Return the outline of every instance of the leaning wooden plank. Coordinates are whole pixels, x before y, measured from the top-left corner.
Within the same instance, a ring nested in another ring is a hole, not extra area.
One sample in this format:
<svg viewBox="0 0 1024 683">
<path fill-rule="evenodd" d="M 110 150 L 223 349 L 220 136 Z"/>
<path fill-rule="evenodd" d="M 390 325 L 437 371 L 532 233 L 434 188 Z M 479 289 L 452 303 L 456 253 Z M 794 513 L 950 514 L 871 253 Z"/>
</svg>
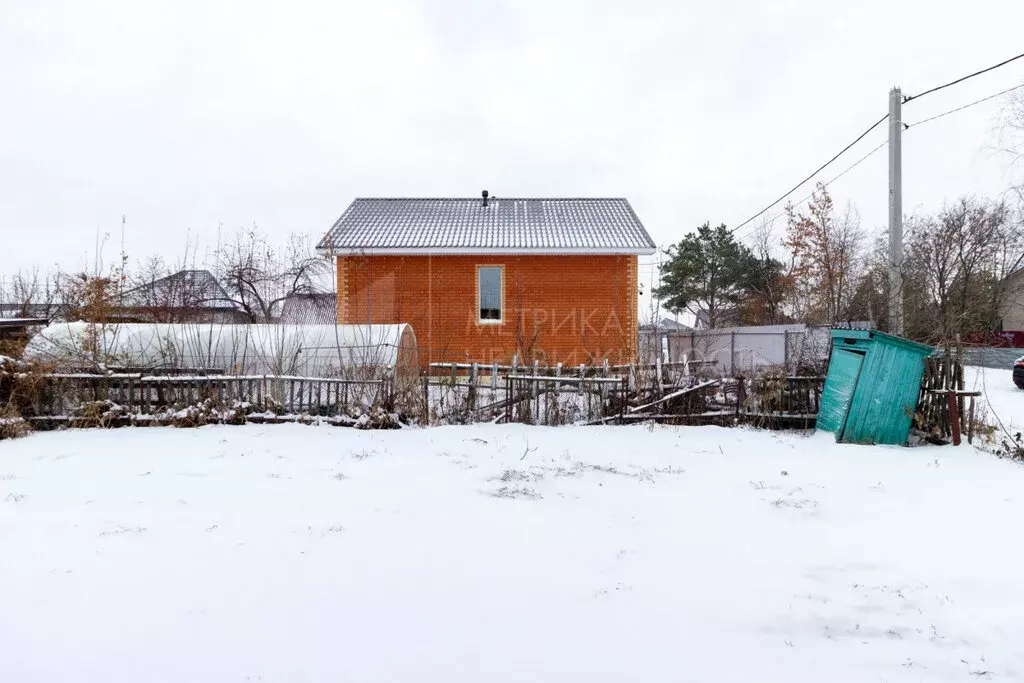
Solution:
<svg viewBox="0 0 1024 683">
<path fill-rule="evenodd" d="M 620 419 L 620 415 L 616 414 L 595 419 L 582 423 L 585 426 L 590 426 L 594 425 L 605 424 L 611 421 L 616 421 Z"/>
<path fill-rule="evenodd" d="M 721 381 L 718 378 L 689 388 L 680 390 L 667 395 L 655 401 L 639 406 L 629 408 L 628 413 L 635 413 L 647 408 L 654 406 L 701 389 L 716 385 Z"/>
<path fill-rule="evenodd" d="M 585 426 L 589 426 L 609 423 L 615 421 L 623 422 L 664 421 L 697 422 L 714 420 L 732 423 L 736 417 L 734 412 L 714 411 L 707 411 L 700 413 L 682 414 L 668 413 L 670 414 L 653 413 L 618 415 L 611 415 L 581 423 Z"/>
</svg>

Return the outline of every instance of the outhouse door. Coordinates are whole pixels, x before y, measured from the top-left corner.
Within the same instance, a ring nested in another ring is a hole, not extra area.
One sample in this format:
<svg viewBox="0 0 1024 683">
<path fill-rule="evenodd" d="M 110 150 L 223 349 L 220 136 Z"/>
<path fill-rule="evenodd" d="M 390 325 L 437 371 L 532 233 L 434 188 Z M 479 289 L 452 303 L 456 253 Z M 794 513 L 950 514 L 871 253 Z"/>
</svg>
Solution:
<svg viewBox="0 0 1024 683">
<path fill-rule="evenodd" d="M 818 420 L 819 428 L 835 433 L 837 441 L 842 440 L 849 412 L 865 356 L 864 352 L 841 349 L 836 349 L 833 354 L 829 371 L 829 380 L 821 399 L 821 411 Z"/>
</svg>

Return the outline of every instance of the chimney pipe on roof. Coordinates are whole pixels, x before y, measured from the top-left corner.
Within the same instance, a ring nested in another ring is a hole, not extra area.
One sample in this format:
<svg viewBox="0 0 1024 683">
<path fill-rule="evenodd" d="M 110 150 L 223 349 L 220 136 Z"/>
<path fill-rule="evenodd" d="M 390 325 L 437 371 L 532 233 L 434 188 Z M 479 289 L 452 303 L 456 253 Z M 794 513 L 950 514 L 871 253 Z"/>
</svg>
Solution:
<svg viewBox="0 0 1024 683">
<path fill-rule="evenodd" d="M 489 193 L 487 190 L 483 190 L 481 194 L 482 196 L 482 204 L 485 208 L 486 207 L 488 206 L 488 201 Z"/>
</svg>

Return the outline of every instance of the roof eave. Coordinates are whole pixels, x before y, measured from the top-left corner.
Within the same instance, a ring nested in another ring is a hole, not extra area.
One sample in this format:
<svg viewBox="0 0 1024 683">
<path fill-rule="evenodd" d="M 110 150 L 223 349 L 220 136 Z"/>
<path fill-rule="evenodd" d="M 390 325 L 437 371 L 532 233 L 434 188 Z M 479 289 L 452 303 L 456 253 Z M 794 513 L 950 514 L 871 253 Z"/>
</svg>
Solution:
<svg viewBox="0 0 1024 683">
<path fill-rule="evenodd" d="M 325 256 L 388 255 L 525 255 L 545 256 L 566 255 L 652 255 L 658 250 L 654 246 L 639 248 L 499 248 L 487 247 L 475 248 L 453 247 L 409 248 L 390 248 L 318 247 L 317 252 Z"/>
</svg>

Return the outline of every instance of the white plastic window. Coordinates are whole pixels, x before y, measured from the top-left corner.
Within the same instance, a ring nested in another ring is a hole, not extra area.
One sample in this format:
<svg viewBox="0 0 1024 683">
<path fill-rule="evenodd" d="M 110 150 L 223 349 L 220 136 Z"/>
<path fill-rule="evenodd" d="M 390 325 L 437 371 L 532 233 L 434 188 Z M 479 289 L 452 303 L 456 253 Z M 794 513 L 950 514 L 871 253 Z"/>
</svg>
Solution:
<svg viewBox="0 0 1024 683">
<path fill-rule="evenodd" d="M 480 322 L 492 323 L 501 322 L 502 318 L 502 266 L 479 266 L 478 271 L 479 313 Z"/>
</svg>

